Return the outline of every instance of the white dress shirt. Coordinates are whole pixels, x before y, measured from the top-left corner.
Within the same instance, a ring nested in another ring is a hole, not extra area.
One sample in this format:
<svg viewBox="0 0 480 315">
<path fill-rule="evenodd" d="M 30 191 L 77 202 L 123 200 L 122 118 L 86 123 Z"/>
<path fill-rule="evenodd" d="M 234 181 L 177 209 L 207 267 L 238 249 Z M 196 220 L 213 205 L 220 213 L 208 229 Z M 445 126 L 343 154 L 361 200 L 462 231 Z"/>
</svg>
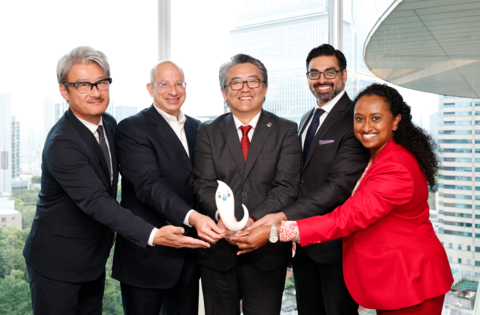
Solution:
<svg viewBox="0 0 480 315">
<path fill-rule="evenodd" d="M 234 119 L 235 124 L 239 138 L 240 141 L 240 143 L 243 136 L 243 133 L 241 129 L 239 128 L 242 126 L 248 126 L 248 125 L 252 127 L 248 133 L 249 140 L 251 141 L 253 136 L 254 131 L 258 122 L 258 121 L 261 111 L 247 124 L 244 124 L 237 118 L 232 114 Z"/>
<path fill-rule="evenodd" d="M 320 108 L 324 110 L 325 111 L 319 119 L 320 120 L 319 125 L 315 133 L 317 132 L 322 124 L 325 120 L 328 115 L 342 96 L 345 94 L 345 90 L 343 90 L 336 96 L 331 100 L 326 103 L 323 106 L 319 107 L 317 102 L 314 108 L 314 109 L 318 109 Z M 302 149 L 303 150 L 306 134 L 310 125 L 312 121 L 312 119 L 310 119 L 308 123 L 305 127 L 303 132 L 301 141 Z M 313 119 L 313 114 L 312 117 Z"/>
</svg>

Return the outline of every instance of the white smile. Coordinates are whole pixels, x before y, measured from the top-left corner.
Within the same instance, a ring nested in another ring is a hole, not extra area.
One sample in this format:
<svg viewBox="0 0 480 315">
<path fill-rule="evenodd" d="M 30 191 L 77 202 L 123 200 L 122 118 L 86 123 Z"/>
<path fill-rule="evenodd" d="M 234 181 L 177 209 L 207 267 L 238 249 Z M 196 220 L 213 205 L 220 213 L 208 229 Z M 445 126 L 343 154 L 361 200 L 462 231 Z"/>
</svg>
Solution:
<svg viewBox="0 0 480 315">
<path fill-rule="evenodd" d="M 332 88 L 330 87 L 332 86 L 318 86 L 316 89 L 320 91 L 325 91 Z"/>
<path fill-rule="evenodd" d="M 241 97 L 240 100 L 246 100 L 253 99 L 253 97 L 249 96 L 251 97 Z"/>
<path fill-rule="evenodd" d="M 373 134 L 362 134 L 362 136 L 365 140 L 369 140 L 375 137 L 377 135 L 375 134 L 371 133 Z"/>
</svg>

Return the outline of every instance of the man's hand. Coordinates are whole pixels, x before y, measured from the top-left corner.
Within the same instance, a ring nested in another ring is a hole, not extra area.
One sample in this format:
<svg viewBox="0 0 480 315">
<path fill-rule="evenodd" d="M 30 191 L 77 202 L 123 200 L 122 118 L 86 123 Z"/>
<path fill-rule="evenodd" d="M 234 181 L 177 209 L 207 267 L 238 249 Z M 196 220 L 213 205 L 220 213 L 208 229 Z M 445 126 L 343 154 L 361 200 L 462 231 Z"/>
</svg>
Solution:
<svg viewBox="0 0 480 315">
<path fill-rule="evenodd" d="M 263 246 L 268 242 L 268 238 L 270 233 L 271 226 L 262 226 L 260 227 L 247 230 L 240 233 L 234 238 L 231 238 L 241 250 L 236 254 L 239 255 L 244 254 L 250 252 Z"/>
<path fill-rule="evenodd" d="M 272 213 L 265 216 L 253 223 L 249 228 L 252 229 L 261 226 L 275 224 L 281 224 L 282 221 L 286 221 L 288 220 L 286 216 L 283 212 L 280 212 L 276 213 Z"/>
<path fill-rule="evenodd" d="M 203 239 L 212 244 L 215 244 L 219 240 L 225 235 L 225 230 L 220 227 L 209 217 L 201 214 L 193 210 L 189 218 L 189 223 L 196 228 L 198 236 Z"/>
<path fill-rule="evenodd" d="M 182 234 L 186 231 L 181 227 L 176 227 L 171 225 L 167 225 L 157 230 L 153 240 L 153 244 L 158 245 L 167 246 L 177 248 L 209 248 L 210 244 L 201 240 L 190 237 L 185 236 Z"/>
</svg>

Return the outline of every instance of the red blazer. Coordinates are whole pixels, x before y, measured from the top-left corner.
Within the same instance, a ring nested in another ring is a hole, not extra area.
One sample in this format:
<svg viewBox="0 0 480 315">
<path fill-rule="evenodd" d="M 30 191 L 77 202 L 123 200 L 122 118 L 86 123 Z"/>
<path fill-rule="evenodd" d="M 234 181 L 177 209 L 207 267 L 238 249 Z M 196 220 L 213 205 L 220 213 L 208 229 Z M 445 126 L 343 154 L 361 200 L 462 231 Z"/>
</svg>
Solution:
<svg viewBox="0 0 480 315">
<path fill-rule="evenodd" d="M 419 304 L 428 299 L 442 295 L 448 292 L 453 282 L 453 278 L 445 251 L 438 239 L 429 220 L 428 189 L 426 178 L 420 169 L 416 158 L 403 147 L 390 140 L 373 162 L 353 196 L 332 212 L 323 216 L 317 216 L 297 221 L 301 240 L 301 247 L 343 237 L 343 266 L 345 281 L 348 289 L 355 301 L 366 308 L 385 310 L 399 309 Z"/>
</svg>

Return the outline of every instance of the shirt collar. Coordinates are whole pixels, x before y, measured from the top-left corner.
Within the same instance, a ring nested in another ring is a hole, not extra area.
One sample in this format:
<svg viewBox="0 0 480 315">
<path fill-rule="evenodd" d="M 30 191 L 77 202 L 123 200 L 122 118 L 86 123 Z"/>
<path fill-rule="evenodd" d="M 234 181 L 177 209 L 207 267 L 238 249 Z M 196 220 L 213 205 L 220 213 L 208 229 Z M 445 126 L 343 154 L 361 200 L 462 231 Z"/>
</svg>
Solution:
<svg viewBox="0 0 480 315">
<path fill-rule="evenodd" d="M 344 89 L 336 96 L 331 100 L 326 103 L 321 107 L 318 106 L 318 103 L 316 103 L 315 109 L 320 108 L 322 109 L 328 114 L 333 108 L 339 100 L 345 93 L 345 89 Z"/>
<path fill-rule="evenodd" d="M 161 109 L 159 108 L 154 104 L 154 107 L 167 122 L 173 122 L 171 121 L 177 122 L 180 124 L 181 124 L 185 123 L 186 119 L 186 117 L 182 111 L 183 110 L 179 109 L 178 118 L 167 113 Z"/>
<path fill-rule="evenodd" d="M 93 133 L 97 132 L 98 126 L 102 125 L 103 127 L 103 118 L 102 116 L 98 125 L 91 123 L 80 118 L 76 115 L 74 114 L 77 119 L 82 123 Z"/>
<path fill-rule="evenodd" d="M 232 114 L 233 116 L 236 128 L 237 129 L 241 128 L 239 127 L 241 126 L 245 126 L 249 125 L 252 126 L 252 129 L 255 129 L 257 122 L 258 124 L 259 117 L 261 113 L 261 110 L 249 123 L 244 125 L 241 121 Z"/>
</svg>

